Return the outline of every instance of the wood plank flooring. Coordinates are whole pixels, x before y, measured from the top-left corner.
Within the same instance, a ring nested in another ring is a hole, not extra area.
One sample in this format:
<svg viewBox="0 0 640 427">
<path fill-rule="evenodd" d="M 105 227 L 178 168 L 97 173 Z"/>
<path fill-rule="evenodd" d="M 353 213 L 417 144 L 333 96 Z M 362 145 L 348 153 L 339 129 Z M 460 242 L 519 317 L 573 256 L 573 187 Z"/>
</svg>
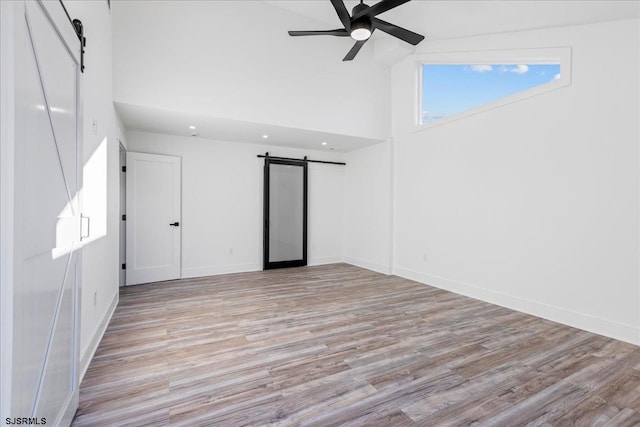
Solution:
<svg viewBox="0 0 640 427">
<path fill-rule="evenodd" d="M 223 426 L 261 425 L 359 426 L 449 426 L 472 425 L 501 426 L 640 426 L 640 348 L 627 344 L 393 276 L 387 276 L 344 264 L 236 274 L 142 285 L 121 289 L 120 303 L 82 383 L 74 426 Z"/>
</svg>

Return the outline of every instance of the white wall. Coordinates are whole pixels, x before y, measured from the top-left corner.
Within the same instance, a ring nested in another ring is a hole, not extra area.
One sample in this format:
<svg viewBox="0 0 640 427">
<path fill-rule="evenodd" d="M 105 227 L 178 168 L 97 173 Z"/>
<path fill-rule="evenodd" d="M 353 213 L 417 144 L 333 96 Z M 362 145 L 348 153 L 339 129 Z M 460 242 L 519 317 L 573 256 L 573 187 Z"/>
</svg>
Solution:
<svg viewBox="0 0 640 427">
<path fill-rule="evenodd" d="M 87 45 L 85 56 L 85 71 L 81 79 L 83 99 L 84 176 L 83 193 L 83 215 L 91 217 L 91 237 L 85 241 L 83 249 L 80 328 L 81 340 L 81 374 L 85 371 L 107 325 L 118 298 L 118 250 L 119 240 L 118 205 L 119 201 L 118 148 L 119 123 L 113 106 L 112 91 L 112 44 L 111 17 L 106 1 L 65 2 L 69 15 L 83 22 Z M 93 121 L 97 124 L 94 132 Z"/>
<path fill-rule="evenodd" d="M 396 65 L 392 71 L 393 125 L 395 168 L 395 272 L 399 275 L 630 342 L 639 343 L 639 136 L 639 20 L 633 20 L 424 43 L 421 52 L 436 52 L 570 46 L 572 50 L 572 85 L 564 88 L 412 134 L 418 66 L 410 58 Z"/>
<path fill-rule="evenodd" d="M 344 155 L 324 152 L 305 151 L 255 144 L 246 144 L 137 132 L 128 132 L 127 137 L 129 151 L 178 156 L 182 158 L 182 277 L 193 277 L 262 269 L 263 159 L 255 157 L 268 151 L 272 156 L 301 158 L 306 155 L 311 159 L 342 161 Z M 343 198 L 344 166 L 311 163 L 309 167 L 308 263 L 312 265 L 343 261 Z"/>
<path fill-rule="evenodd" d="M 391 142 L 384 142 L 347 153 L 346 160 L 347 164 L 345 179 L 345 261 L 369 269 L 387 274 L 391 272 L 392 215 L 391 206 Z"/>
<path fill-rule="evenodd" d="M 373 61 L 373 46 L 365 46 L 354 62 L 341 62 L 353 43 L 350 39 L 335 37 L 289 37 L 286 30 L 313 28 L 321 28 L 325 25 L 261 1 L 112 1 L 114 21 L 114 98 L 117 102 L 224 118 L 341 134 L 384 139 L 389 135 L 390 107 L 389 68 Z"/>
</svg>

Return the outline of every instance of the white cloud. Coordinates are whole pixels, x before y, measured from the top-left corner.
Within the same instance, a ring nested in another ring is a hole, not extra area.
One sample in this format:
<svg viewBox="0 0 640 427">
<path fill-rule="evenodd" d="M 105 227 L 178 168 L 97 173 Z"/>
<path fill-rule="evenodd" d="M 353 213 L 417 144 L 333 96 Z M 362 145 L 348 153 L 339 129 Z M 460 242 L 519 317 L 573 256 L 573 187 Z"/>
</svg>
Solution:
<svg viewBox="0 0 640 427">
<path fill-rule="evenodd" d="M 524 74 L 528 72 L 529 71 L 529 67 L 528 65 L 520 64 L 522 65 L 509 66 L 505 65 L 501 65 L 497 70 L 501 73 L 507 73 L 507 72 L 519 74 Z"/>
<path fill-rule="evenodd" d="M 476 72 L 485 72 L 492 71 L 493 68 L 492 65 L 484 64 L 475 64 L 470 66 L 471 70 L 475 71 Z"/>
<path fill-rule="evenodd" d="M 516 65 L 516 66 L 510 69 L 511 72 L 519 74 L 524 74 L 528 72 L 529 71 L 529 67 L 526 65 Z"/>
<path fill-rule="evenodd" d="M 561 78 L 561 74 L 559 73 L 555 75 L 554 76 L 554 80 L 557 80 Z"/>
</svg>

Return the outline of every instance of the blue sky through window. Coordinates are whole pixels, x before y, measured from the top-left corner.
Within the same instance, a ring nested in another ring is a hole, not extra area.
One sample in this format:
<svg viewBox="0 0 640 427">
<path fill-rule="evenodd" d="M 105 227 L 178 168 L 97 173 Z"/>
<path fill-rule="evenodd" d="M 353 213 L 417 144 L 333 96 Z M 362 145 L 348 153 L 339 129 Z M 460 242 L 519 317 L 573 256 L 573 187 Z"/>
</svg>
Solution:
<svg viewBox="0 0 640 427">
<path fill-rule="evenodd" d="M 515 94 L 552 81 L 560 77 L 560 64 L 501 64 L 497 65 L 483 64 L 423 64 L 422 77 L 421 123 L 426 124 L 431 123 L 439 119 Z"/>
</svg>

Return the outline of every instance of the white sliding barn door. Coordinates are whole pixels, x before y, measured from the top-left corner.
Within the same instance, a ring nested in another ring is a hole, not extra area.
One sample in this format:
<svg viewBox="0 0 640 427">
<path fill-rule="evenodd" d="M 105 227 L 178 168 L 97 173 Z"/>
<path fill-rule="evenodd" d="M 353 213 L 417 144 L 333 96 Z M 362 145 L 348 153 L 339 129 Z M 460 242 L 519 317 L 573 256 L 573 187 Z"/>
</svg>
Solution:
<svg viewBox="0 0 640 427">
<path fill-rule="evenodd" d="M 13 160 L 4 159 L 3 166 L 12 165 L 13 173 L 10 177 L 3 173 L 2 191 L 11 191 L 13 200 L 3 199 L 3 213 L 11 216 L 11 225 L 3 220 L 3 247 L 13 255 L 11 261 L 3 260 L 3 286 L 12 286 L 12 297 L 2 299 L 2 310 L 12 310 L 11 324 L 2 323 L 3 348 L 10 341 L 11 360 L 3 359 L 3 373 L 11 379 L 3 378 L 3 394 L 9 389 L 10 397 L 4 396 L 3 417 L 23 417 L 46 418 L 46 425 L 66 425 L 70 423 L 78 404 L 78 291 L 80 284 L 80 247 L 81 219 L 79 197 L 81 186 L 81 145 L 79 117 L 79 57 L 80 43 L 60 3 L 25 1 L 3 8 L 3 13 L 12 13 L 14 61 L 13 124 L 13 143 L 3 138 L 3 154 L 7 154 L 8 145 L 13 149 Z M 6 109 L 2 117 L 4 122 L 3 137 L 9 128 Z M 4 30 L 1 37 L 8 37 Z"/>
<path fill-rule="evenodd" d="M 126 284 L 130 285 L 176 279 L 181 276 L 181 226 L 180 222 L 181 204 L 181 159 L 177 157 L 150 154 L 127 152 L 126 165 L 127 222 L 126 233 L 127 237 L 126 254 Z"/>
</svg>

